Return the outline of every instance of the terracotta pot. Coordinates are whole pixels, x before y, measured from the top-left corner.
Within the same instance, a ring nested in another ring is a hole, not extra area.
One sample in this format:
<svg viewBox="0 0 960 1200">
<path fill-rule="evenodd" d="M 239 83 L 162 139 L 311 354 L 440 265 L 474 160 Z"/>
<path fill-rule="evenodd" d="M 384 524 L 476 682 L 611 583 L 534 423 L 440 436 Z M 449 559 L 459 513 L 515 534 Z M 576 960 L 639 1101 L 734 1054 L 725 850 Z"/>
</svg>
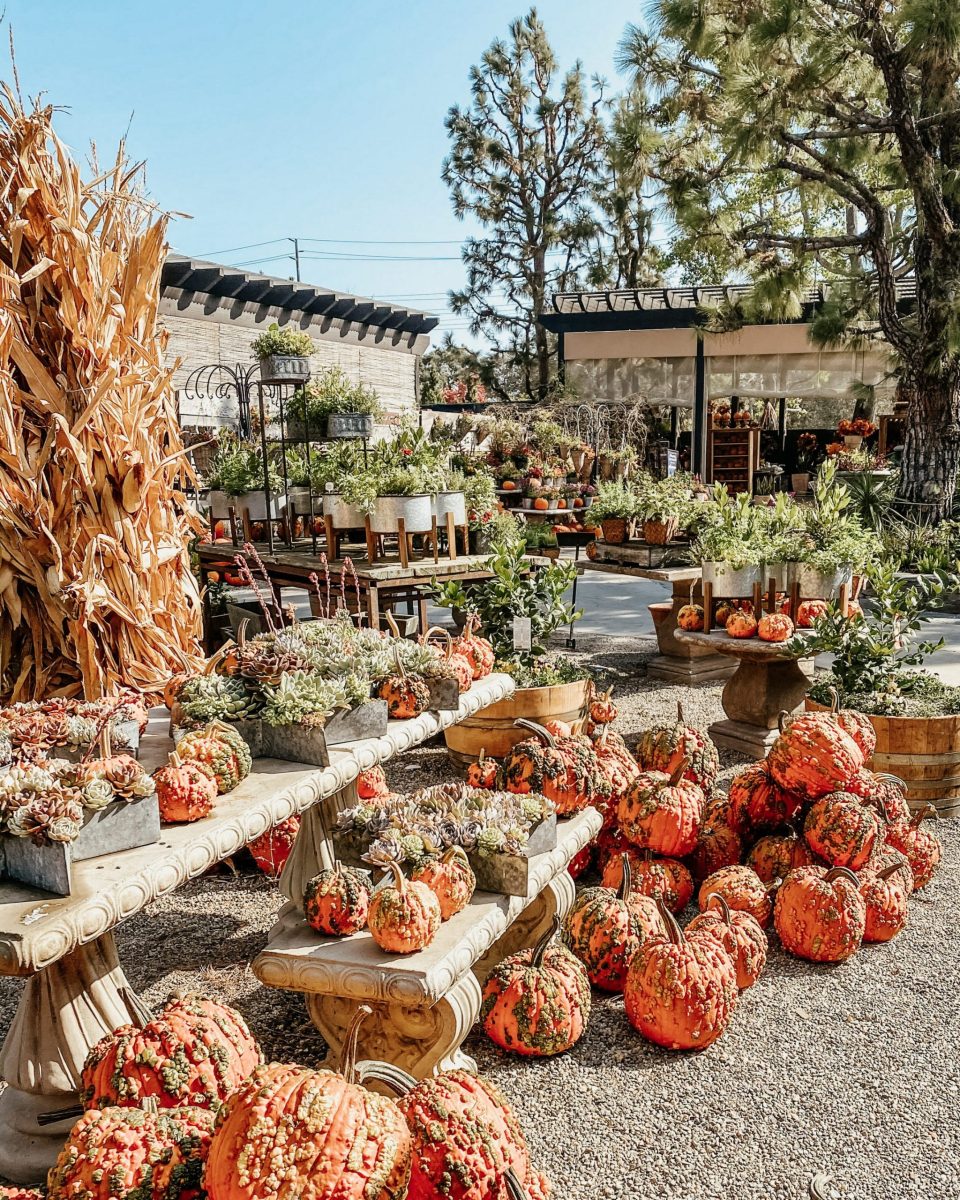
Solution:
<svg viewBox="0 0 960 1200">
<path fill-rule="evenodd" d="M 628 522 L 623 519 L 605 519 L 600 522 L 602 533 L 605 541 L 612 544 L 621 544 L 627 540 Z"/>
<path fill-rule="evenodd" d="M 860 448 L 864 438 L 860 435 L 844 435 L 844 443 L 846 447 L 855 450 Z"/>
<path fill-rule="evenodd" d="M 648 520 L 643 523 L 643 536 L 646 543 L 654 545 L 664 545 L 673 539 L 677 532 L 678 524 L 676 520 L 672 518 L 666 521 L 656 520 Z"/>
<path fill-rule="evenodd" d="M 793 491 L 800 494 L 804 494 L 809 491 L 810 481 L 810 474 L 807 472 L 799 472 L 791 474 L 791 483 Z"/>
<path fill-rule="evenodd" d="M 514 723 L 520 716 L 542 724 L 543 720 L 556 719 L 571 723 L 583 719 L 587 713 L 590 679 L 536 688 L 517 689 L 513 696 L 488 706 L 457 724 L 447 728 L 444 733 L 449 758 L 461 770 L 478 759 L 482 750 L 489 757 L 502 759 L 516 743 L 530 735 L 528 731 L 515 727 Z"/>
</svg>

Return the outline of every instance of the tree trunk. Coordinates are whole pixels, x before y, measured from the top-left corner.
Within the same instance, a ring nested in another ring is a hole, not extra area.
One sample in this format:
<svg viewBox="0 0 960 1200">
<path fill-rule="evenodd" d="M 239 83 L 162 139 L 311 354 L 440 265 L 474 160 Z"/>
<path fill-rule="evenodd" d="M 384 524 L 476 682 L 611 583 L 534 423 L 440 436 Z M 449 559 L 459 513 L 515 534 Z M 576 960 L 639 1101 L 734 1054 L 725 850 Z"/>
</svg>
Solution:
<svg viewBox="0 0 960 1200">
<path fill-rule="evenodd" d="M 898 505 L 906 515 L 923 522 L 936 522 L 950 516 L 954 503 L 957 485 L 960 444 L 960 369 L 946 375 L 917 373 L 904 377 L 899 392 L 909 398 L 898 500 Z"/>
<path fill-rule="evenodd" d="M 537 394 L 539 399 L 545 399 L 549 393 L 551 380 L 551 369 L 550 350 L 547 330 L 537 321 L 535 328 L 537 368 Z"/>
</svg>

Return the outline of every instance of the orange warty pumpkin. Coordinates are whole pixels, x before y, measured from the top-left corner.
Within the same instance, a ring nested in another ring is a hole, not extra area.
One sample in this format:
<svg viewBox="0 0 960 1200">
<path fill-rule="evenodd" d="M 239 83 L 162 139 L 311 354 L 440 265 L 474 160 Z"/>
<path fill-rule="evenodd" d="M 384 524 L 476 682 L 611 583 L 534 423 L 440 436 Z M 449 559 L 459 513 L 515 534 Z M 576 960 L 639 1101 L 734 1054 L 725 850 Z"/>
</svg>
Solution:
<svg viewBox="0 0 960 1200">
<path fill-rule="evenodd" d="M 82 1070 L 81 1097 L 86 1108 L 137 1107 L 145 1100 L 152 1099 L 163 1109 L 187 1105 L 215 1110 L 262 1060 L 259 1048 L 240 1013 L 208 997 L 193 994 L 171 1000 L 155 1018 L 139 1029 L 126 1024 L 103 1038 L 90 1050 Z"/>
<path fill-rule="evenodd" d="M 801 628 L 812 628 L 816 621 L 827 614 L 828 608 L 826 601 L 818 599 L 803 600 L 798 604 L 797 625 Z"/>
<path fill-rule="evenodd" d="M 778 892 L 774 913 L 775 928 L 784 948 L 798 957 L 818 962 L 843 962 L 860 948 L 865 928 L 867 906 L 859 891 L 859 880 L 848 868 L 809 866 L 796 869 L 787 876 Z"/>
<path fill-rule="evenodd" d="M 657 905 L 668 932 L 665 937 L 648 941 L 635 955 L 628 970 L 624 993 L 625 1012 L 632 1025 L 647 1039 L 663 1047 L 682 1050 L 701 1049 L 711 1045 L 726 1029 L 735 1007 L 738 993 L 735 966 L 730 956 L 717 939 L 704 937 L 686 938 L 666 906 L 660 901 Z"/>
<path fill-rule="evenodd" d="M 714 789 L 708 792 L 702 816 L 703 824 L 724 825 L 739 833 L 729 794 Z"/>
<path fill-rule="evenodd" d="M 714 625 L 722 628 L 726 628 L 726 622 L 736 610 L 735 606 L 729 601 L 723 600 L 716 604 L 714 612 Z"/>
<path fill-rule="evenodd" d="M 479 625 L 479 620 L 474 614 L 467 617 L 463 633 L 453 641 L 454 651 L 465 658 L 471 667 L 474 680 L 486 677 L 492 672 L 495 661 L 495 653 L 489 641 L 477 635 L 476 630 Z"/>
<path fill-rule="evenodd" d="M 469 787 L 492 790 L 497 788 L 499 780 L 499 769 L 496 760 L 485 757 L 485 751 L 481 749 L 479 759 L 475 762 L 468 764 L 465 774 L 465 780 Z"/>
<path fill-rule="evenodd" d="M 161 820 L 168 823 L 183 823 L 196 821 L 210 815 L 218 794 L 217 785 L 209 768 L 201 762 L 182 761 L 176 752 L 169 755 L 167 765 L 157 769 L 153 775 L 160 811 Z"/>
<path fill-rule="evenodd" d="M 466 854 L 458 844 L 446 850 L 440 858 L 429 860 L 412 873 L 412 880 L 425 884 L 434 894 L 438 900 L 442 920 L 447 920 L 464 909 L 471 899 L 476 888 L 476 878 Z"/>
<path fill-rule="evenodd" d="M 700 883 L 708 876 L 723 867 L 737 864 L 742 860 L 743 848 L 740 836 L 723 821 L 715 823 L 703 823 L 700 827 L 697 844 L 688 860 L 689 867 L 696 882 Z"/>
<path fill-rule="evenodd" d="M 751 638 L 757 635 L 758 629 L 758 623 L 752 613 L 742 609 L 737 609 L 730 615 L 725 624 L 726 633 L 731 637 L 741 639 Z"/>
<path fill-rule="evenodd" d="M 601 694 L 593 697 L 589 706 L 589 720 L 591 724 L 590 732 L 594 732 L 593 726 L 605 725 L 613 722 L 619 714 L 617 707 L 612 700 L 612 687 Z"/>
<path fill-rule="evenodd" d="M 590 842 L 574 855 L 568 864 L 568 874 L 574 879 L 578 879 L 594 864 L 595 846 Z"/>
<path fill-rule="evenodd" d="M 758 637 L 764 641 L 774 643 L 786 642 L 794 634 L 794 624 L 790 617 L 781 612 L 779 613 L 767 613 L 760 618 L 757 627 Z"/>
<path fill-rule="evenodd" d="M 0 1186 L 0 1200 L 43 1200 L 43 1193 L 37 1188 L 28 1188 Z"/>
<path fill-rule="evenodd" d="M 859 891 L 865 902 L 866 910 L 863 940 L 870 943 L 885 942 L 891 940 L 903 930 L 907 922 L 908 898 L 912 889 L 912 873 L 909 866 L 902 862 L 895 862 L 883 868 L 876 874 L 862 879 L 859 886 Z"/>
<path fill-rule="evenodd" d="M 609 797 L 604 809 L 605 822 L 614 820 L 620 799 L 632 782 L 640 776 L 640 768 L 630 753 L 623 738 L 607 724 L 602 726 L 599 732 L 592 740 L 599 767 L 609 786 Z"/>
<path fill-rule="evenodd" d="M 677 701 L 677 723 L 652 727 L 642 734 L 636 746 L 636 758 L 642 769 L 661 771 L 671 776 L 683 759 L 688 761 L 684 776 L 706 792 L 710 790 L 719 770 L 719 756 L 716 748 L 706 733 L 685 722 L 682 703 Z"/>
<path fill-rule="evenodd" d="M 167 709 L 171 710 L 183 685 L 191 676 L 182 673 L 171 676 L 164 686 L 163 693 L 163 702 Z"/>
<path fill-rule="evenodd" d="M 322 934 L 333 936 L 349 936 L 363 929 L 367 921 L 370 897 L 366 879 L 360 870 L 343 866 L 338 860 L 333 868 L 323 870 L 306 883 L 303 900 L 304 915 L 309 925 Z"/>
<path fill-rule="evenodd" d="M 704 609 L 701 605 L 691 603 L 682 606 L 677 615 L 677 623 L 680 629 L 687 631 L 702 631 L 705 623 Z"/>
<path fill-rule="evenodd" d="M 202 1195 L 204 1164 L 213 1134 L 215 1115 L 204 1108 L 186 1107 L 156 1111 L 152 1105 L 146 1110 L 139 1108 L 109 1107 L 87 1111 L 71 1130 L 66 1143 L 47 1179 L 47 1200 L 115 1200 L 120 1197 L 142 1200 L 194 1200 Z"/>
<path fill-rule="evenodd" d="M 765 884 L 770 885 L 776 880 L 785 878 L 790 871 L 801 866 L 812 865 L 816 860 L 811 850 L 791 826 L 788 832 L 763 836 L 754 845 L 747 856 L 746 865 L 752 869 Z"/>
<path fill-rule="evenodd" d="M 730 823 L 739 832 L 744 835 L 775 828 L 794 819 L 803 807 L 803 797 L 779 786 L 769 773 L 766 762 L 754 762 L 737 775 L 730 784 L 729 800 L 731 812 Z"/>
<path fill-rule="evenodd" d="M 484 985 L 480 1019 L 484 1031 L 496 1045 L 507 1051 L 529 1057 L 551 1056 L 566 1051 L 580 1039 L 588 1021 L 591 1007 L 590 983 L 584 966 L 570 950 L 557 942 L 555 936 L 561 924 L 555 916 L 550 927 L 532 949 L 522 950 L 506 958 L 490 973 Z"/>
<path fill-rule="evenodd" d="M 266 831 L 259 837 L 248 843 L 247 847 L 259 868 L 266 874 L 277 879 L 283 871 L 299 832 L 301 819 L 297 816 L 291 816 Z"/>
<path fill-rule="evenodd" d="M 902 852 L 909 862 L 914 878 L 914 890 L 922 889 L 931 881 L 939 868 L 942 858 L 942 844 L 936 836 L 921 825 L 927 817 L 937 815 L 934 806 L 927 805 L 913 815 L 909 822 L 898 822 L 888 825 L 886 833 L 886 843 Z"/>
<path fill-rule="evenodd" d="M 651 850 L 658 854 L 673 857 L 682 857 L 692 852 L 697 843 L 705 796 L 699 787 L 683 778 L 689 763 L 684 758 L 670 775 L 657 771 L 643 771 L 622 796 L 618 808 L 618 819 L 625 838 L 638 848 Z"/>
<path fill-rule="evenodd" d="M 801 794 L 812 801 L 828 793 L 844 789 L 846 784 L 865 765 L 862 750 L 840 726 L 836 719 L 828 713 L 813 712 L 801 714 L 784 726 L 768 755 L 767 767 L 772 778 L 783 789 Z"/>
<path fill-rule="evenodd" d="M 698 891 L 698 904 L 701 911 L 706 910 L 710 896 L 715 893 L 723 898 L 731 909 L 750 913 L 764 929 L 769 925 L 773 906 L 770 890 L 750 868 L 742 865 L 732 865 L 721 869 L 706 878 Z"/>
<path fill-rule="evenodd" d="M 563 923 L 565 943 L 584 965 L 590 981 L 594 986 L 610 992 L 622 992 L 629 962 L 641 945 L 651 937 L 663 934 L 664 928 L 652 899 L 632 891 L 630 860 L 626 853 L 621 858 L 621 881 L 616 891 L 604 886 L 584 889 L 577 897 Z"/>
<path fill-rule="evenodd" d="M 766 964 L 768 947 L 767 936 L 755 918 L 748 912 L 731 910 L 723 897 L 715 893 L 708 896 L 706 909 L 691 920 L 686 929 L 687 936 L 707 936 L 716 938 L 730 956 L 734 963 L 738 988 L 743 991 L 753 985 L 760 976 Z"/>
<path fill-rule="evenodd" d="M 423 949 L 431 943 L 441 924 L 441 909 L 436 896 L 425 883 L 407 880 L 396 863 L 390 863 L 394 883 L 381 888 L 370 899 L 367 922 L 369 930 L 375 942 L 386 952 L 403 954 L 412 953 Z"/>
<path fill-rule="evenodd" d="M 341 1056 L 342 1073 L 273 1062 L 254 1071 L 230 1097 L 220 1114 L 208 1154 L 204 1182 L 209 1200 L 400 1200 L 407 1195 L 412 1155 L 412 1139 L 405 1118 L 394 1101 L 368 1091 L 355 1082 L 356 1039 L 360 1020 L 372 1010 L 362 1005 L 347 1035 Z"/>
<path fill-rule="evenodd" d="M 682 912 L 692 897 L 694 889 L 693 880 L 689 870 L 681 861 L 669 858 L 654 858 L 650 851 L 631 850 L 627 850 L 631 871 L 631 892 L 654 899 L 662 899 L 673 913 Z M 614 853 L 609 856 L 602 874 L 602 886 L 616 890 L 620 888 L 623 876 L 622 853 Z"/>
<path fill-rule="evenodd" d="M 389 788 L 384 770 L 379 764 L 360 772 L 357 778 L 357 794 L 359 799 L 372 799 L 379 798 L 388 794 Z"/>
<path fill-rule="evenodd" d="M 876 733 L 868 716 L 854 709 L 840 708 L 839 693 L 834 689 L 830 689 L 831 703 L 830 713 L 842 728 L 859 747 L 866 761 L 871 759 L 876 747 Z"/>
<path fill-rule="evenodd" d="M 906 796 L 907 787 L 902 779 L 888 773 L 875 773 L 863 768 L 847 783 L 845 790 L 851 794 L 858 796 L 864 803 L 874 809 L 886 823 L 908 822 L 910 818 L 910 811 Z"/>
<path fill-rule="evenodd" d="M 599 806 L 610 790 L 589 740 L 585 737 L 575 736 L 556 738 L 536 723 L 520 719 L 514 724 L 531 730 L 534 736 L 517 743 L 505 757 L 502 774 L 507 790 L 521 795 L 535 790 L 554 802 L 558 815 L 568 815 L 595 803 Z"/>
<path fill-rule="evenodd" d="M 421 677 L 408 674 L 399 659 L 397 659 L 398 673 L 382 679 L 377 687 L 376 694 L 378 698 L 386 701 L 389 718 L 396 720 L 407 720 L 416 718 L 429 710 L 431 697 L 428 685 Z"/>
<path fill-rule="evenodd" d="M 830 866 L 847 867 L 855 872 L 868 862 L 876 846 L 882 839 L 882 828 L 880 820 L 873 809 L 863 805 L 859 798 L 844 792 L 834 792 L 823 797 L 815 803 L 808 813 L 804 827 L 804 836 L 811 850 Z"/>
</svg>

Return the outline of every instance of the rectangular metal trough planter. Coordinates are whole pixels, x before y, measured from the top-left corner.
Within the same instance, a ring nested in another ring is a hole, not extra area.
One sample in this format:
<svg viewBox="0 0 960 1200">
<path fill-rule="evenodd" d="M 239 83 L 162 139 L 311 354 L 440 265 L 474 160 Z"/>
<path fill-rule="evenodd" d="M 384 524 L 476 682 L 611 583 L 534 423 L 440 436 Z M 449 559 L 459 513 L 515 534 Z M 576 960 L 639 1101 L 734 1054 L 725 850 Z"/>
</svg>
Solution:
<svg viewBox="0 0 960 1200">
<path fill-rule="evenodd" d="M 72 890 L 71 867 L 73 863 L 157 843 L 161 834 L 158 798 L 153 795 L 132 801 L 114 801 L 102 809 L 88 814 L 78 837 L 71 843 L 50 843 L 38 845 L 29 838 L 20 838 L 7 835 L 0 837 L 0 875 L 58 895 L 70 895 Z"/>
<path fill-rule="evenodd" d="M 313 728 L 297 724 L 273 726 L 261 722 L 262 752 L 264 756 L 325 767 L 330 765 L 329 747 L 384 736 L 387 732 L 387 703 L 381 700 L 371 700 L 351 710 L 337 712 L 323 727 Z"/>
</svg>

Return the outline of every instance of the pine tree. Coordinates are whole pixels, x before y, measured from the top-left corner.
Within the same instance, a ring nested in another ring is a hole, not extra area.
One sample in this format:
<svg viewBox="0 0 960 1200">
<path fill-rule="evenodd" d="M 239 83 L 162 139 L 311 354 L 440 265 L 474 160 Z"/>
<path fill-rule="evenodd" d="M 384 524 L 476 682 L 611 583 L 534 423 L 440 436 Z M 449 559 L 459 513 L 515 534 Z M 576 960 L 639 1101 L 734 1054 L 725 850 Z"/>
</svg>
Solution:
<svg viewBox="0 0 960 1200">
<path fill-rule="evenodd" d="M 673 211 L 691 238 L 724 245 L 729 263 L 753 277 L 755 307 L 772 317 L 797 315 L 802 290 L 815 269 L 829 285 L 829 298 L 814 321 L 814 336 L 825 345 L 882 338 L 896 355 L 900 392 L 910 400 L 899 496 L 909 510 L 936 520 L 948 514 L 955 500 L 960 444 L 960 7 L 955 0 L 656 0 L 654 38 L 631 27 L 621 51 L 642 82 L 654 81 L 659 91 L 658 120 L 677 137 L 662 166 Z M 903 283 L 915 280 L 915 298 L 904 299 Z"/>
</svg>

